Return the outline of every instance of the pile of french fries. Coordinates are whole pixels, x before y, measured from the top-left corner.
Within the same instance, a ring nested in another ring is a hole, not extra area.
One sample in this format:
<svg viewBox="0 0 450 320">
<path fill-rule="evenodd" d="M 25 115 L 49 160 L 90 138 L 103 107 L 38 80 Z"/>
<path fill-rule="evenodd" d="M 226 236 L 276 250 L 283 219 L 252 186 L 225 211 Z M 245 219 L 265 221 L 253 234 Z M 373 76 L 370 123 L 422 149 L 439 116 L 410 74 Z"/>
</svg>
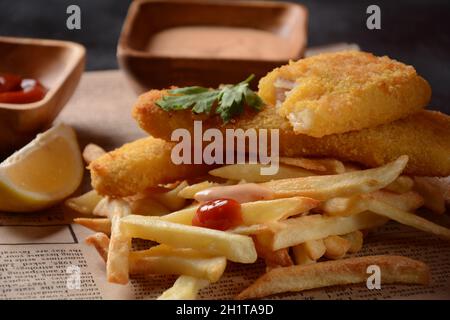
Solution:
<svg viewBox="0 0 450 320">
<path fill-rule="evenodd" d="M 368 276 L 366 270 L 369 265 L 378 265 L 381 269 L 382 283 L 428 284 L 430 277 L 429 268 L 422 262 L 398 256 L 347 257 L 361 250 L 367 232 L 392 220 L 435 235 L 446 240 L 450 240 L 450 230 L 416 215 L 415 210 L 424 206 L 437 213 L 444 213 L 449 189 L 440 187 L 432 179 L 415 178 L 401 175 L 409 159 L 404 156 L 381 167 L 363 170 L 354 165 L 346 164 L 334 159 L 280 158 L 279 172 L 273 176 L 260 175 L 261 164 L 244 164 L 228 165 L 212 170 L 203 181 L 195 183 L 184 181 L 164 186 L 157 191 L 123 199 L 114 199 L 98 195 L 94 190 L 75 198 L 68 199 L 65 205 L 87 217 L 76 218 L 75 222 L 97 232 L 86 239 L 87 243 L 94 246 L 105 261 L 108 281 L 125 285 L 131 276 L 138 274 L 173 274 L 180 275 L 171 288 L 160 295 L 159 299 L 195 299 L 201 289 L 211 283 L 219 281 L 226 268 L 227 261 L 246 264 L 255 263 L 259 257 L 266 262 L 266 273 L 238 295 L 238 299 L 252 299 L 279 293 L 331 286 L 365 282 Z M 210 187 L 223 185 L 232 186 L 243 183 L 258 183 L 274 192 L 274 199 L 242 203 L 242 225 L 225 231 L 192 226 L 192 220 L 199 205 L 194 199 L 197 193 Z M 104 152 L 99 146 L 88 145 L 83 154 L 88 163 Z M 144 250 L 133 250 L 132 238 L 150 240 L 158 244 Z"/>
</svg>

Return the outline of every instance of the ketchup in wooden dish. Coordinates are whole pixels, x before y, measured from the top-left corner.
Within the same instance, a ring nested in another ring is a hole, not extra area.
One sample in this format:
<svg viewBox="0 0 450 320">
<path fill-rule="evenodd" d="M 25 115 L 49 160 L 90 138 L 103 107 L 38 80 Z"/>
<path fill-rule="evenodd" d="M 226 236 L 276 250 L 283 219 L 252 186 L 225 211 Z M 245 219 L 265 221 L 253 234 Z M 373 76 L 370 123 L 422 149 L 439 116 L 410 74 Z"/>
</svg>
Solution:
<svg viewBox="0 0 450 320">
<path fill-rule="evenodd" d="M 199 206 L 192 221 L 192 225 L 202 227 L 224 231 L 239 225 L 242 223 L 242 216 L 240 203 L 232 199 L 221 198 L 205 202 Z"/>
<path fill-rule="evenodd" d="M 20 76 L 13 74 L 0 74 L 0 103 L 21 104 L 30 103 L 39 101 L 45 97 L 47 90 L 38 80 L 30 78 L 23 78 Z"/>
</svg>

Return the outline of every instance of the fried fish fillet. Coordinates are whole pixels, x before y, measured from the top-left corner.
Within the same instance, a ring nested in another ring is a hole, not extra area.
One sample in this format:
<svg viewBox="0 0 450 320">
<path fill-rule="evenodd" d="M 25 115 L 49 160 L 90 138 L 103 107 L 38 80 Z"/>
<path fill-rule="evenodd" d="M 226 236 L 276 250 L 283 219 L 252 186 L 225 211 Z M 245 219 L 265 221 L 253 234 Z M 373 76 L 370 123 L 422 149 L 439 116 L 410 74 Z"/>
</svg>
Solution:
<svg viewBox="0 0 450 320">
<path fill-rule="evenodd" d="M 431 96 L 431 89 L 427 81 L 418 75 L 413 67 L 391 59 L 387 57 L 377 57 L 370 53 L 355 51 L 344 51 L 335 53 L 326 53 L 303 59 L 275 69 L 262 78 L 259 83 L 259 94 L 266 103 L 277 106 L 278 113 L 289 120 L 295 132 L 317 137 L 338 133 L 342 133 L 372 127 L 402 118 L 418 111 L 428 104 Z"/>
<path fill-rule="evenodd" d="M 218 128 L 224 130 L 228 128 L 257 129 L 279 129 L 280 136 L 279 147 L 281 156 L 333 157 L 345 161 L 353 161 L 369 167 L 381 166 L 405 154 L 409 156 L 409 160 L 406 170 L 407 174 L 423 176 L 450 176 L 450 117 L 442 113 L 430 111 L 420 111 L 403 119 L 366 129 L 339 134 L 328 135 L 321 138 L 316 138 L 302 134 L 295 134 L 288 120 L 278 115 L 274 107 L 266 106 L 262 111 L 258 112 L 247 111 L 239 117 L 224 125 L 218 117 L 203 118 L 203 129 L 212 128 Z M 164 95 L 164 91 L 152 90 L 140 96 L 133 110 L 133 115 L 141 127 L 151 135 L 169 141 L 173 130 L 179 128 L 185 128 L 193 133 L 193 121 L 201 118 L 190 111 L 181 111 L 165 112 L 154 103 Z"/>
<path fill-rule="evenodd" d="M 171 160 L 171 153 L 174 143 L 170 143 L 160 139 L 148 137 L 126 144 L 119 148 L 104 155 L 90 163 L 89 167 L 91 174 L 92 186 L 99 194 L 118 197 L 131 196 L 143 191 L 150 187 L 154 187 L 158 185 L 203 174 L 211 168 L 205 165 L 191 165 L 187 164 L 175 165 Z"/>
</svg>

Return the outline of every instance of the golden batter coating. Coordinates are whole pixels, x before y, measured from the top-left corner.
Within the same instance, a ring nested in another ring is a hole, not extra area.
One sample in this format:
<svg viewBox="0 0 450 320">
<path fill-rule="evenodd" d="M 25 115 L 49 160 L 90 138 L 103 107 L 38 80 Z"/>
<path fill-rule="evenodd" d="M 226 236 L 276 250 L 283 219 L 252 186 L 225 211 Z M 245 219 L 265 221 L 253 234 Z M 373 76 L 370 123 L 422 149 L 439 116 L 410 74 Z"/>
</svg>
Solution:
<svg viewBox="0 0 450 320">
<path fill-rule="evenodd" d="M 331 134 L 340 133 L 368 128 L 399 119 L 418 111 L 428 104 L 431 96 L 431 89 L 427 81 L 418 75 L 413 67 L 391 59 L 386 56 L 377 57 L 370 53 L 355 51 L 345 51 L 336 53 L 327 53 L 306 58 L 275 69 L 259 81 L 259 94 L 266 103 L 277 106 L 278 113 L 289 120 L 295 132 L 315 137 L 320 137 Z"/>
<path fill-rule="evenodd" d="M 146 137 L 124 145 L 115 150 L 105 154 L 92 162 L 89 166 L 91 173 L 92 186 L 99 194 L 117 197 L 131 196 L 144 191 L 148 188 L 167 183 L 206 173 L 209 167 L 205 165 L 190 165 L 186 164 L 176 165 L 171 161 L 171 150 L 175 144 L 151 137 Z"/>
<path fill-rule="evenodd" d="M 248 111 L 224 126 L 219 117 L 212 117 L 203 121 L 203 129 L 215 127 L 223 130 L 227 128 L 258 129 L 280 129 L 280 156 L 332 157 L 345 161 L 354 161 L 369 167 L 380 166 L 396 159 L 403 154 L 409 155 L 409 160 L 406 170 L 406 174 L 426 176 L 450 176 L 450 117 L 442 113 L 430 111 L 420 111 L 406 118 L 371 128 L 339 134 L 328 135 L 321 138 L 316 138 L 302 134 L 295 134 L 288 120 L 278 115 L 274 107 L 266 106 L 260 113 Z M 171 132 L 177 128 L 185 128 L 193 133 L 193 122 L 198 116 L 193 115 L 191 111 L 179 111 L 167 112 L 158 107 L 155 103 L 164 93 L 164 91 L 152 90 L 140 96 L 133 110 L 133 115 L 141 127 L 151 135 L 170 141 Z"/>
</svg>

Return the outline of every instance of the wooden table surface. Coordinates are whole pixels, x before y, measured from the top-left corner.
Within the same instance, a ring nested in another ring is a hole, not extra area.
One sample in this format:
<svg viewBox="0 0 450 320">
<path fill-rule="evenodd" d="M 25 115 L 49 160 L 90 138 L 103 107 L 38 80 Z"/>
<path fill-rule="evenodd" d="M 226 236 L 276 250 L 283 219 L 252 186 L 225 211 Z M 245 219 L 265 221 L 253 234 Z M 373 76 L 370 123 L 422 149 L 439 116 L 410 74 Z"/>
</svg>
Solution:
<svg viewBox="0 0 450 320">
<path fill-rule="evenodd" d="M 71 126 L 76 130 L 81 147 L 90 142 L 95 143 L 109 150 L 146 135 L 138 126 L 131 116 L 131 112 L 133 105 L 137 98 L 137 95 L 131 88 L 123 73 L 117 70 L 103 71 L 87 72 L 83 75 L 74 95 L 54 122 L 63 122 Z"/>
</svg>

